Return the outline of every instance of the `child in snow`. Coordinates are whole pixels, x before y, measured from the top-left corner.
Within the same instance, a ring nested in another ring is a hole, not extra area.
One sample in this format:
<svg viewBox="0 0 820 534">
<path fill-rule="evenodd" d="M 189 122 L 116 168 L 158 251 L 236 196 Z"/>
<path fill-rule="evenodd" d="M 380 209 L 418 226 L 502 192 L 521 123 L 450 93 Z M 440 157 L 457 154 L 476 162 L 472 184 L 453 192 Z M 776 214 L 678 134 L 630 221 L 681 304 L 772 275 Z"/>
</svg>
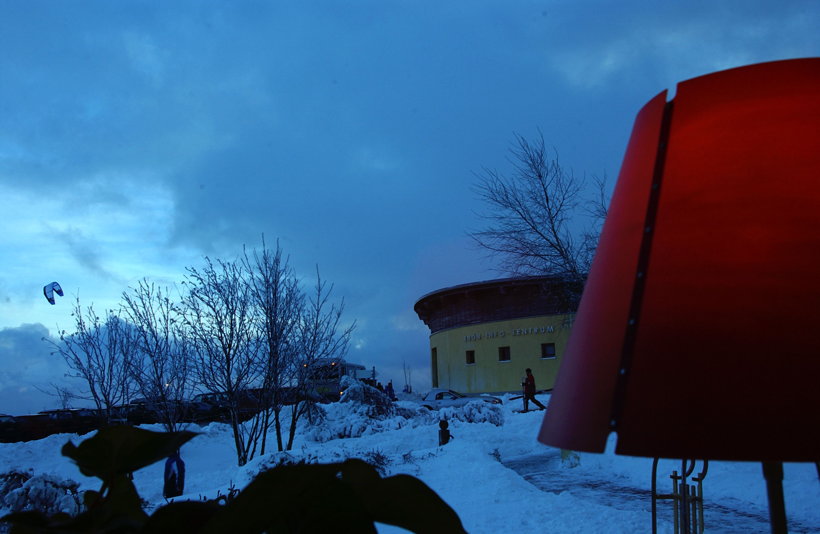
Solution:
<svg viewBox="0 0 820 534">
<path fill-rule="evenodd" d="M 441 420 L 439 424 L 440 429 L 439 432 L 439 446 L 446 444 L 451 440 L 449 439 L 454 439 L 454 436 L 450 432 L 448 428 L 448 422 L 445 420 Z"/>
</svg>

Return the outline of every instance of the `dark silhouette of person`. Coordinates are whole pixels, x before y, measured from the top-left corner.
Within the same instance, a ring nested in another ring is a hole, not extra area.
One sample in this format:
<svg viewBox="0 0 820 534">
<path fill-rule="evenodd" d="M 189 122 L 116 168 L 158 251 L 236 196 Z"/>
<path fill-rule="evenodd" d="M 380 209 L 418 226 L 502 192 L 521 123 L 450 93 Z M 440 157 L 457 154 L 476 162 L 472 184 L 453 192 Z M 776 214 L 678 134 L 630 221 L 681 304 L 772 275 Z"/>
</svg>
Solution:
<svg viewBox="0 0 820 534">
<path fill-rule="evenodd" d="M 176 450 L 172 455 L 167 458 L 165 466 L 164 479 L 164 485 L 163 494 L 166 499 L 176 497 L 182 495 L 184 491 L 185 465 L 180 456 L 180 451 Z"/>
<path fill-rule="evenodd" d="M 450 432 L 448 428 L 448 422 L 445 420 L 441 420 L 439 423 L 440 430 L 439 431 L 439 446 L 446 444 L 452 439 L 454 439 L 454 437 Z"/>
<path fill-rule="evenodd" d="M 390 380 L 385 388 L 385 394 L 392 400 L 396 400 L 396 398 L 392 382 L 392 379 L 391 382 Z"/>
<path fill-rule="evenodd" d="M 522 381 L 523 391 L 523 398 L 524 412 L 528 412 L 528 401 L 532 401 L 541 410 L 545 410 L 545 406 L 535 398 L 536 389 L 534 376 L 533 376 L 530 368 L 525 369 L 526 375 Z"/>
</svg>

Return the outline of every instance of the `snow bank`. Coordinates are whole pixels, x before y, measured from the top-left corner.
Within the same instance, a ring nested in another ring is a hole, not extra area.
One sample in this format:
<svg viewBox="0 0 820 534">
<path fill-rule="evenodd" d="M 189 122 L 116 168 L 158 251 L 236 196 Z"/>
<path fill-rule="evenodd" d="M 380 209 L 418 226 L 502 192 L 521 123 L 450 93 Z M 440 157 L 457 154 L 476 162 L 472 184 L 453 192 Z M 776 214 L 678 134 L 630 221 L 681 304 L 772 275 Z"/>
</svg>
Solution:
<svg viewBox="0 0 820 534">
<path fill-rule="evenodd" d="M 259 471 L 283 463 L 339 462 L 356 456 L 374 463 L 385 476 L 404 473 L 419 477 L 457 511 L 469 533 L 519 532 L 524 533 L 630 533 L 651 531 L 650 501 L 647 497 L 636 510 L 622 509 L 618 493 L 604 499 L 591 499 L 569 487 L 543 491 L 505 465 L 521 458 L 547 458 L 541 468 L 543 481 L 560 476 L 571 481 L 605 480 L 644 491 L 649 490 L 652 459 L 618 456 L 613 453 L 614 435 L 605 454 L 579 454 L 576 468 L 560 461 L 560 452 L 535 441 L 543 416 L 542 412 L 514 413 L 522 405 L 504 396 L 504 404 L 471 403 L 460 409 L 428 411 L 409 401 L 394 402 L 387 410 L 371 409 L 382 400 L 364 395 L 324 406 L 323 415 L 313 423 L 302 418 L 292 452 L 270 452 L 238 468 L 230 428 L 225 424 L 191 425 L 189 430 L 201 433 L 181 449 L 187 472 L 184 499 L 214 498 L 245 486 Z M 758 463 L 713 462 L 705 483 L 707 532 L 732 532 L 731 528 L 710 527 L 710 509 L 728 504 L 744 512 L 766 514 L 765 486 Z M 68 440 L 78 443 L 83 436 L 59 435 L 28 443 L 0 444 L 0 472 L 18 471 L 75 484 L 79 490 L 99 489 L 99 480 L 83 477 L 74 465 L 60 454 L 60 447 Z M 820 486 L 814 464 L 786 464 L 784 484 L 791 532 L 820 531 Z M 162 504 L 162 466 L 160 462 L 135 473 L 135 484 L 142 497 L 154 507 Z M 438 421 L 447 418 L 454 439 L 446 446 L 438 446 Z M 659 468 L 659 487 L 668 492 L 668 473 L 677 466 L 666 460 Z M 672 532 L 671 514 L 660 515 L 660 532 Z M 381 533 L 405 532 L 392 526 L 378 525 Z M 0 502 L 4 512 L 12 510 L 14 500 Z M 145 427 L 159 432 L 159 425 Z M 46 486 L 44 477 L 38 487 Z M 268 446 L 276 441 L 271 435 Z"/>
</svg>

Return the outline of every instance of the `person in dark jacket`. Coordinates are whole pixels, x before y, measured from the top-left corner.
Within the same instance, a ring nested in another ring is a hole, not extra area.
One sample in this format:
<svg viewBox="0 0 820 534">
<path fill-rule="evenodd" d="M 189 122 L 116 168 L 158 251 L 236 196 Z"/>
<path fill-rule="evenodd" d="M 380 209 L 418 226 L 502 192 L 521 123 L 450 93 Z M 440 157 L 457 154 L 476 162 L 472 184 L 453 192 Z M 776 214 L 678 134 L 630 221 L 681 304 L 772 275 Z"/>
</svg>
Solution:
<svg viewBox="0 0 820 534">
<path fill-rule="evenodd" d="M 535 398 L 536 389 L 534 377 L 530 368 L 525 369 L 526 375 L 522 380 L 524 413 L 528 411 L 528 401 L 532 401 L 541 410 L 545 410 L 545 406 Z"/>
<path fill-rule="evenodd" d="M 385 388 L 385 394 L 389 397 L 391 401 L 393 401 L 397 400 L 394 390 L 392 380 L 391 381 L 390 380 Z"/>
<path fill-rule="evenodd" d="M 164 485 L 163 494 L 166 499 L 176 497 L 182 495 L 184 491 L 185 465 L 180 456 L 179 450 L 177 450 L 166 460 L 164 478 Z"/>
</svg>

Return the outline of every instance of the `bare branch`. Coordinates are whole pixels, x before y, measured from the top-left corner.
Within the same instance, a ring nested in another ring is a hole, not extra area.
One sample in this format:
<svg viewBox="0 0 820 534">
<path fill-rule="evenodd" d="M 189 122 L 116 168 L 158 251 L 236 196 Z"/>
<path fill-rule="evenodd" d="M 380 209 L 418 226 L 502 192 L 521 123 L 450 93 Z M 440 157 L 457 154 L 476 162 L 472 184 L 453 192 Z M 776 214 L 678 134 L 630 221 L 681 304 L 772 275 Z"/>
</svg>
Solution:
<svg viewBox="0 0 820 534">
<path fill-rule="evenodd" d="M 223 393 L 227 400 L 231 426 L 233 431 L 239 466 L 246 464 L 251 454 L 247 432 L 256 433 L 253 428 L 247 429 L 242 424 L 245 418 L 242 403 L 251 387 L 257 384 L 261 377 L 259 361 L 259 338 L 254 320 L 252 294 L 246 279 L 247 273 L 240 262 L 231 262 L 219 260 L 215 263 L 206 257 L 206 266 L 201 270 L 189 267 L 185 283 L 187 290 L 183 298 L 185 323 L 195 348 L 195 368 L 199 384 L 208 391 Z"/>
<path fill-rule="evenodd" d="M 488 207 L 488 211 L 479 215 L 487 222 L 485 228 L 469 234 L 475 243 L 500 261 L 500 270 L 512 276 L 543 274 L 555 275 L 568 280 L 582 283 L 585 279 L 595 250 L 600 223 L 606 212 L 603 181 L 596 180 L 601 198 L 590 201 L 584 199 L 586 181 L 561 168 L 556 154 L 550 156 L 541 134 L 533 143 L 516 133 L 514 145 L 510 149 L 511 173 L 508 177 L 486 167 L 476 174 L 478 182 L 473 189 Z M 588 208 L 587 215 L 594 221 L 590 228 L 578 229 L 578 211 L 581 206 Z"/>
<path fill-rule="evenodd" d="M 299 372 L 298 385 L 303 392 L 303 396 L 307 398 L 306 391 L 310 386 L 308 378 L 318 360 L 328 358 L 343 359 L 347 352 L 350 339 L 357 325 L 355 321 L 347 325 L 341 324 L 345 306 L 343 298 L 338 305 L 329 302 L 334 287 L 322 279 L 317 265 L 316 270 L 316 281 L 313 292 L 306 301 L 298 328 L 299 349 L 301 357 L 298 368 Z M 303 411 L 295 404 L 292 413 L 289 438 L 287 446 L 288 451 L 292 447 L 297 420 Z"/>
<path fill-rule="evenodd" d="M 132 360 L 131 371 L 139 392 L 159 418 L 168 431 L 176 431 L 183 417 L 183 401 L 190 393 L 190 346 L 177 305 L 171 300 L 169 290 L 161 288 L 143 278 L 136 287 L 122 294 L 126 312 L 136 331 L 138 352 Z"/>
<path fill-rule="evenodd" d="M 278 240 L 275 249 L 268 249 L 263 236 L 261 250 L 244 251 L 242 263 L 249 276 L 248 280 L 254 312 L 261 341 L 261 359 L 263 379 L 257 394 L 262 406 L 261 427 L 263 431 L 260 454 L 265 454 L 267 430 L 273 425 L 276 435 L 278 451 L 284 450 L 280 415 L 283 404 L 292 397 L 287 390 L 295 376 L 298 355 L 297 330 L 303 307 L 304 298 L 297 279 L 289 265 L 289 258 L 284 258 Z"/>
<path fill-rule="evenodd" d="M 113 311 L 108 311 L 107 316 L 104 320 L 98 316 L 91 305 L 84 312 L 77 296 L 72 312 L 75 322 L 75 331 L 69 335 L 66 331 L 60 331 L 59 342 L 49 339 L 43 339 L 48 343 L 62 356 L 70 370 L 68 376 L 81 379 L 88 387 L 88 395 L 73 394 L 77 398 L 82 398 L 93 401 L 98 411 L 110 422 L 115 416 L 115 408 L 123 404 L 127 399 L 130 391 L 129 370 L 135 346 L 134 336 L 130 326 Z"/>
</svg>

